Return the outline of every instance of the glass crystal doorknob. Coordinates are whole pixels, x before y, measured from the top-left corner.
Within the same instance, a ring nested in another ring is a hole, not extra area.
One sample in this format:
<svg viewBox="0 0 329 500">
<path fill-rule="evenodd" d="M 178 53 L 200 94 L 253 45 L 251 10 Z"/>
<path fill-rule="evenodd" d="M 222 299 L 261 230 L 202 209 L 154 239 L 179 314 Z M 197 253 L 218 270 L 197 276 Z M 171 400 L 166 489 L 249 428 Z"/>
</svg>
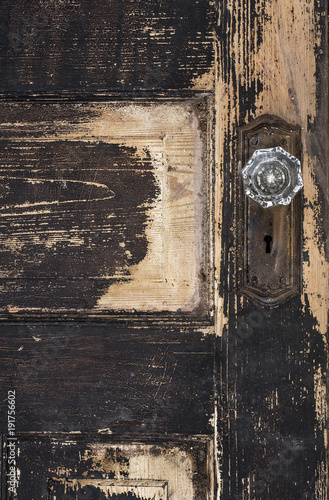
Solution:
<svg viewBox="0 0 329 500">
<path fill-rule="evenodd" d="M 278 205 L 289 205 L 296 194 L 303 186 L 303 184 L 300 161 L 280 147 L 275 148 L 261 149 L 254 152 L 251 158 L 242 170 L 242 174 L 244 185 L 246 195 L 253 199 L 265 208 Z"/>
</svg>

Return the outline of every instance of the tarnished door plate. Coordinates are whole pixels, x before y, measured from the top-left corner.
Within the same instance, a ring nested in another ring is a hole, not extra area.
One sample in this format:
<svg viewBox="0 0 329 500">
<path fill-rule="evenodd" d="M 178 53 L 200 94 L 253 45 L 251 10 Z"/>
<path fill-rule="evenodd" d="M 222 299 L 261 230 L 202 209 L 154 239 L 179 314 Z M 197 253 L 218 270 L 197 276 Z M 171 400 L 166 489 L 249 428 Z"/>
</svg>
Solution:
<svg viewBox="0 0 329 500">
<path fill-rule="evenodd" d="M 289 124 L 278 118 L 270 115 L 265 115 L 239 128 L 238 166 L 236 174 L 236 208 L 237 220 L 236 245 L 237 287 L 240 293 L 264 305 L 275 306 L 289 297 L 299 294 L 301 287 L 301 193 L 297 190 L 290 204 L 280 204 L 276 206 L 262 205 L 247 196 L 243 183 L 242 169 L 249 161 L 256 151 L 271 148 L 279 148 L 271 151 L 287 152 L 287 157 L 292 156 L 300 160 L 301 155 L 300 136 L 300 128 Z"/>
</svg>

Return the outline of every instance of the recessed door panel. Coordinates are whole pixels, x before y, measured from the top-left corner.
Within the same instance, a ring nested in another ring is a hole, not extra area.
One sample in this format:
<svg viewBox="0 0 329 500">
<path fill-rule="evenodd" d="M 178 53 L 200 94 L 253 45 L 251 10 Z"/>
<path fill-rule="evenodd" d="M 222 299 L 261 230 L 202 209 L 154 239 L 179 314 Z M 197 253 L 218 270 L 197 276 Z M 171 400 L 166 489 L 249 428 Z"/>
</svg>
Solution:
<svg viewBox="0 0 329 500">
<path fill-rule="evenodd" d="M 82 499 L 103 500 L 212 500 L 213 496 L 210 492 L 213 486 L 212 443 L 210 438 L 203 436 L 180 439 L 167 437 L 166 439 L 145 441 L 141 440 L 118 440 L 110 436 L 92 435 L 88 436 L 67 434 L 39 435 L 41 434 L 19 435 L 16 444 L 17 466 L 19 477 L 17 489 L 18 498 L 24 498 L 23 494 L 28 494 L 30 499 L 47 500 L 78 500 Z M 8 449 L 8 442 L 4 436 L 3 451 L 6 456 Z M 17 498 L 9 490 L 4 499 Z"/>
<path fill-rule="evenodd" d="M 204 311 L 208 300 L 207 285 L 210 281 L 199 278 L 209 276 L 209 259 L 206 254 L 209 236 L 206 212 L 209 201 L 209 162 L 207 128 L 197 109 L 206 104 L 206 99 L 197 98 L 191 101 L 174 102 L 54 104 L 4 104 L 0 110 L 0 182 L 0 248 L 2 259 L 0 271 L 0 311 L 5 314 L 56 315 L 63 313 L 91 315 L 125 312 L 179 312 L 187 313 Z"/>
</svg>

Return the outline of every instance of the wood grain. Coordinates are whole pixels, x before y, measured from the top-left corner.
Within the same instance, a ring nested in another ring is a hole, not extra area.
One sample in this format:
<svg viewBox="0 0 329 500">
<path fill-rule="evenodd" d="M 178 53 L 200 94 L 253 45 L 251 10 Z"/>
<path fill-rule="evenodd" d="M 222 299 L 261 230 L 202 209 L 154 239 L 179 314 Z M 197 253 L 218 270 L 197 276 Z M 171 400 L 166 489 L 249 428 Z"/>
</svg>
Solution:
<svg viewBox="0 0 329 500">
<path fill-rule="evenodd" d="M 0 249 L 3 255 L 0 275 L 1 311 L 9 313 L 107 313 L 115 311 L 193 311 L 205 302 L 207 291 L 201 287 L 200 274 L 207 275 L 208 259 L 204 251 L 207 236 L 205 211 L 209 199 L 207 135 L 200 131 L 200 122 L 196 109 L 199 99 L 188 103 L 92 104 L 5 104 L 0 112 L 2 140 L 0 158 L 1 164 Z"/>
<path fill-rule="evenodd" d="M 15 388 L 19 394 L 17 413 L 20 430 L 29 437 L 22 445 L 22 500 L 47 496 L 47 471 L 70 480 L 94 470 L 104 479 L 115 471 L 125 472 L 125 460 L 105 459 L 106 443 L 130 443 L 167 440 L 169 452 L 162 450 L 152 465 L 160 464 L 180 440 L 190 447 L 189 435 L 215 437 L 217 449 L 210 458 L 218 474 L 211 484 L 200 454 L 192 473 L 203 489 L 195 497 L 240 500 L 327 500 L 327 391 L 328 263 L 328 56 L 327 3 L 323 0 L 151 0 L 87 0 L 47 1 L 3 0 L 0 7 L 0 96 L 1 156 L 7 175 L 0 192 L 9 207 L 13 181 L 24 205 L 26 195 L 35 196 L 35 203 L 58 200 L 57 184 L 64 180 L 52 171 L 38 184 L 32 184 L 28 175 L 12 178 L 9 170 L 35 171 L 38 160 L 44 176 L 51 156 L 63 172 L 66 156 L 78 156 L 66 181 L 95 182 L 89 175 L 100 157 L 107 164 L 108 151 L 116 164 L 116 174 L 104 168 L 105 188 L 97 186 L 97 196 L 109 195 L 98 215 L 102 228 L 105 211 L 114 207 L 118 228 L 125 226 L 125 234 L 117 233 L 111 256 L 103 245 L 103 256 L 118 279 L 111 285 L 113 297 L 95 279 L 95 288 L 74 296 L 75 280 L 65 278 L 105 271 L 99 259 L 73 267 L 58 265 L 66 282 L 67 298 L 57 290 L 55 303 L 49 290 L 44 293 L 53 306 L 93 311 L 70 322 L 67 308 L 55 321 L 26 319 L 14 314 L 0 325 L 2 404 L 1 431 L 6 433 L 6 390 Z M 237 162 L 237 140 L 238 128 L 265 114 L 275 115 L 301 128 L 303 173 L 303 285 L 301 297 L 295 297 L 276 308 L 263 308 L 236 294 L 236 247 L 235 176 L 241 166 Z M 40 264 L 40 249 L 32 237 L 20 261 L 23 217 L 19 226 L 20 238 L 14 236 L 14 226 L 1 226 L 13 244 L 6 258 L 5 239 L 2 235 L 4 272 L 41 273 L 41 267 L 30 261 L 32 245 Z M 153 223 L 159 220 L 164 199 L 168 210 L 166 241 L 175 243 L 167 254 L 160 246 L 160 232 Z M 149 286 L 160 270 L 175 274 L 179 283 L 165 299 L 162 284 Z M 122 308 L 123 298 L 127 316 L 95 317 L 95 309 Z M 73 257 L 78 248 L 90 256 L 87 239 L 80 247 L 72 234 L 64 233 Z M 3 300 L 3 308 L 19 300 L 19 278 L 12 278 L 11 301 Z M 195 90 L 215 91 L 215 122 L 209 97 L 204 101 Z M 88 222 L 88 209 L 84 220 L 66 210 L 66 224 Z M 69 254 L 49 235 L 59 260 Z M 142 284 L 137 289 L 125 281 L 128 271 Z M 42 100 L 48 98 L 47 113 L 34 113 Z M 166 152 L 169 168 L 161 170 L 159 157 Z M 138 323 L 133 303 L 146 313 Z M 80 451 L 92 451 L 81 468 Z M 44 269 L 51 283 L 51 254 Z M 215 186 L 215 206 L 206 185 Z M 103 102 L 115 98 L 114 113 Z M 77 186 L 72 182 L 69 202 L 76 196 Z M 81 155 L 90 167 L 84 178 Z M 56 230 L 55 211 L 52 226 L 47 218 L 46 229 Z M 111 194 L 120 186 L 121 204 Z M 183 490 L 179 497 L 190 500 L 190 490 Z M 48 302 L 37 296 L 39 311 Z M 165 317 L 160 311 L 164 306 L 174 314 Z M 211 325 L 214 300 L 216 325 Z M 177 265 L 171 269 L 170 260 L 177 257 Z M 26 288 L 23 299 L 32 304 Z M 30 222 L 41 231 L 31 213 Z M 167 255 L 167 267 L 158 261 Z M 212 285 L 214 268 L 216 275 L 215 291 Z M 187 291 L 189 280 L 195 293 Z M 119 209 L 124 207 L 124 225 Z M 128 246 L 132 258 L 122 250 Z M 168 181 L 159 181 L 164 172 Z"/>
<path fill-rule="evenodd" d="M 213 500 L 214 496 L 208 493 L 212 487 L 213 475 L 211 463 L 212 444 L 208 437 L 191 437 L 181 440 L 171 436 L 164 440 L 152 439 L 148 441 L 117 440 L 110 436 L 87 436 L 72 435 L 61 441 L 64 436 L 47 436 L 33 435 L 20 435 L 18 446 L 20 450 L 19 465 L 23 482 L 28 483 L 24 491 L 37 500 L 54 500 L 84 497 L 100 500 L 109 500 L 115 498 L 126 500 L 180 500 L 184 499 L 197 500 L 202 498 Z M 51 461 L 48 460 L 49 450 L 53 450 Z M 19 488 L 18 495 L 24 494 L 23 489 Z"/>
<path fill-rule="evenodd" d="M 71 89 L 98 90 L 102 89 L 133 90 L 140 87 L 147 90 L 181 88 L 200 85 L 200 79 L 211 70 L 213 59 L 213 24 L 214 10 L 208 0 L 195 0 L 192 9 L 189 1 L 168 2 L 145 0 L 115 0 L 107 1 L 99 0 L 37 1 L 21 0 L 15 1 L 3 0 L 0 7 L 0 22 L 1 44 L 0 58 L 1 72 L 0 90 L 8 92 L 23 91 Z"/>
</svg>

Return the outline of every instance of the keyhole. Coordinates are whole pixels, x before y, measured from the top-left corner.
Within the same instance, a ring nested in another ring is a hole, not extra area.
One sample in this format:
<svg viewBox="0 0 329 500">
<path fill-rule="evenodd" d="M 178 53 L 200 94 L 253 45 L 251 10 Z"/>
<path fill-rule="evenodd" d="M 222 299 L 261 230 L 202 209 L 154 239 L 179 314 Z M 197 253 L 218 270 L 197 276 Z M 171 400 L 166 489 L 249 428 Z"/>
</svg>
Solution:
<svg viewBox="0 0 329 500">
<path fill-rule="evenodd" d="M 264 238 L 264 240 L 266 243 L 266 253 L 271 253 L 271 247 L 272 237 L 270 235 L 266 235 Z"/>
</svg>

